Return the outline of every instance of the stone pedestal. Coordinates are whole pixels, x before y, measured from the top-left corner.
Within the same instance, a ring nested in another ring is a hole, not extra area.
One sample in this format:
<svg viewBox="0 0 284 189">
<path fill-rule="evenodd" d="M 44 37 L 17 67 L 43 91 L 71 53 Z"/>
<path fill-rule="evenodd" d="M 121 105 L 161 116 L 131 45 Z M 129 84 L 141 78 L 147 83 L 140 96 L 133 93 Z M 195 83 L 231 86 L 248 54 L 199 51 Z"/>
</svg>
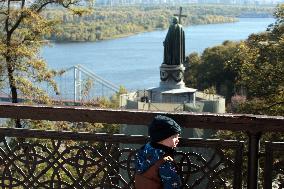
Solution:
<svg viewBox="0 0 284 189">
<path fill-rule="evenodd" d="M 183 80 L 184 78 L 184 72 L 185 68 L 182 64 L 180 65 L 170 65 L 162 64 L 160 67 L 160 77 L 161 81 L 160 82 L 160 86 L 161 90 L 176 89 L 186 88 Z"/>
<path fill-rule="evenodd" d="M 161 79 L 159 87 L 150 89 L 148 90 L 151 102 L 164 103 L 195 103 L 195 95 L 196 89 L 194 89 L 186 87 L 184 81 L 183 82 L 184 76 L 184 72 L 185 68 L 182 64 L 180 65 L 172 65 L 162 64 L 160 67 L 160 79 Z"/>
</svg>

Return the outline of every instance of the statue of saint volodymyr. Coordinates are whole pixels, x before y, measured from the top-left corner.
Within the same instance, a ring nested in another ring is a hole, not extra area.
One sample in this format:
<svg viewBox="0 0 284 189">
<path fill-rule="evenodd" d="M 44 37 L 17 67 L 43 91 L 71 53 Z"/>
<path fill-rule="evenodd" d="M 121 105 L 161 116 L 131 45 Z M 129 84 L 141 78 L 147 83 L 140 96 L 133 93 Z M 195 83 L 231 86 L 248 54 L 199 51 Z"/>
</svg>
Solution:
<svg viewBox="0 0 284 189">
<path fill-rule="evenodd" d="M 178 65 L 182 64 L 185 60 L 185 41 L 184 32 L 181 24 L 179 24 L 178 19 L 177 17 L 173 17 L 173 21 L 169 28 L 169 29 L 164 42 L 164 60 L 163 64 L 172 65 Z"/>
</svg>

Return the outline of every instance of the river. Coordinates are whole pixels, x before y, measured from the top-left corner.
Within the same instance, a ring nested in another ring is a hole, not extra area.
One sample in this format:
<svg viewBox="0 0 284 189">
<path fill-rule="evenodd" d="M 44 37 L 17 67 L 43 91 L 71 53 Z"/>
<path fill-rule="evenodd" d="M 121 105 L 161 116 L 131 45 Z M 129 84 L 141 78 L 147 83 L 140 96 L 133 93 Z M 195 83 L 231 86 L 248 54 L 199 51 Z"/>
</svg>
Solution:
<svg viewBox="0 0 284 189">
<path fill-rule="evenodd" d="M 126 87 L 129 91 L 154 87 L 159 85 L 159 66 L 161 65 L 163 57 L 163 41 L 168 30 L 161 30 L 152 32 L 142 33 L 128 37 L 110 40 L 95 42 L 88 42 L 52 44 L 52 46 L 44 47 L 42 51 L 42 56 L 47 62 L 50 68 L 57 69 L 67 68 L 75 65 L 80 64 L 96 74 L 102 77 L 118 86 L 121 85 Z M 268 25 L 274 22 L 274 18 L 240 18 L 239 22 L 222 24 L 197 25 L 184 28 L 185 34 L 186 55 L 195 52 L 201 53 L 205 48 L 214 46 L 220 44 L 226 40 L 232 40 L 234 41 L 246 39 L 251 33 L 255 33 L 265 31 Z"/>
</svg>

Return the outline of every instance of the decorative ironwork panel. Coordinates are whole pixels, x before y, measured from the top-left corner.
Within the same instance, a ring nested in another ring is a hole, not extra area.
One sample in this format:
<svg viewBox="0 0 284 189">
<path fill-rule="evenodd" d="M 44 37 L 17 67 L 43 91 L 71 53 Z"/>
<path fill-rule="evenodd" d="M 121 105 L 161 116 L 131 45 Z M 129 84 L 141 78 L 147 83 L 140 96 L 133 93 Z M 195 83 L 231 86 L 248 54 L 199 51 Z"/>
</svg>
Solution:
<svg viewBox="0 0 284 189">
<path fill-rule="evenodd" d="M 266 142 L 265 145 L 265 160 L 264 177 L 264 181 L 265 189 L 272 189 L 272 188 L 276 189 L 280 189 L 284 188 L 284 142 Z"/>
<path fill-rule="evenodd" d="M 140 144 L 135 147 L 140 147 L 145 141 L 145 137 L 104 135 L 104 136 L 95 134 L 91 141 L 83 141 L 84 137 L 90 136 L 89 133 L 82 134 L 66 133 L 62 132 L 62 138 L 67 140 L 54 140 L 56 132 L 52 137 L 48 131 L 37 132 L 42 139 L 35 138 L 34 131 L 26 130 L 22 138 L 14 138 L 2 137 L 0 145 L 0 186 L 3 188 L 75 188 L 101 188 L 105 189 L 112 188 L 134 188 L 134 176 L 135 172 L 134 165 L 136 149 L 122 147 L 121 142 L 125 145 Z M 181 147 L 175 158 L 182 173 L 183 188 L 241 188 L 242 160 L 242 156 L 243 146 L 242 142 L 230 141 L 181 139 Z M 19 134 L 18 131 L 12 132 L 9 130 L 8 136 L 12 137 Z"/>
<path fill-rule="evenodd" d="M 35 140 L 21 142 L 13 139 L 9 141 L 3 137 L 0 150 L 1 165 L 1 182 L 0 186 L 3 188 L 85 188 L 132 188 L 132 182 L 126 181 L 119 172 L 119 169 L 130 169 L 129 161 L 121 160 L 119 157 L 123 154 L 127 154 L 127 157 L 132 157 L 133 151 L 125 149 L 121 150 L 119 149 L 117 144 L 110 144 L 102 142 L 92 143 L 94 144 L 80 143 L 75 143 L 72 141 L 53 141 L 47 140 L 43 141 Z"/>
<path fill-rule="evenodd" d="M 179 166 L 182 167 L 183 173 L 184 188 L 192 188 L 196 189 L 198 188 L 202 189 L 207 188 L 242 188 L 242 171 L 243 143 L 236 141 L 210 140 L 196 139 L 181 139 L 182 152 L 178 153 L 180 157 L 175 157 L 178 161 Z"/>
</svg>

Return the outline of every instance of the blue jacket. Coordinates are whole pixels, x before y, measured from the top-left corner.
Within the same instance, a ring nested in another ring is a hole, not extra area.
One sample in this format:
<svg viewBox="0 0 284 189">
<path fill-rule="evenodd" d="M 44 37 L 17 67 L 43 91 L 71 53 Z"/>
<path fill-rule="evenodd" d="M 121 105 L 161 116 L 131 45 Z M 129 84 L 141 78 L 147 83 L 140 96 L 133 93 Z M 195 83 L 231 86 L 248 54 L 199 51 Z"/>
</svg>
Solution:
<svg viewBox="0 0 284 189">
<path fill-rule="evenodd" d="M 136 160 L 135 165 L 137 175 L 138 174 L 142 174 L 158 161 L 160 159 L 166 156 L 173 156 L 174 150 L 168 147 L 155 143 L 147 143 L 139 150 L 136 156 Z M 173 161 L 168 160 L 160 166 L 158 170 L 160 178 L 162 182 L 163 186 L 164 189 L 180 189 L 181 187 L 181 180 L 179 175 L 177 171 L 177 167 Z"/>
</svg>

